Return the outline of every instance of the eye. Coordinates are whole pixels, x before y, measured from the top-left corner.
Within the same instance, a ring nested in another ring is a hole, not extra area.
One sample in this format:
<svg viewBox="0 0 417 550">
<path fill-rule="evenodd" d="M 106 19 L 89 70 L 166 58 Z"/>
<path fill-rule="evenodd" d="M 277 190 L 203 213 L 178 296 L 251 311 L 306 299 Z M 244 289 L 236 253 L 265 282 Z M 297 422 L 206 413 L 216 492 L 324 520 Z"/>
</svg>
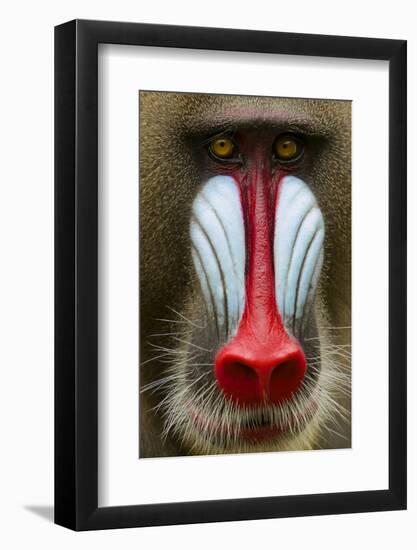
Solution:
<svg viewBox="0 0 417 550">
<path fill-rule="evenodd" d="M 274 155 L 277 161 L 283 164 L 288 164 L 293 163 L 299 160 L 302 156 L 304 152 L 304 146 L 301 140 L 295 136 L 286 134 L 288 135 L 279 136 L 276 140 L 274 144 Z"/>
<path fill-rule="evenodd" d="M 235 144 L 232 139 L 226 136 L 213 139 L 209 144 L 209 151 L 214 158 L 221 160 L 237 160 L 236 158 L 237 148 Z"/>
</svg>

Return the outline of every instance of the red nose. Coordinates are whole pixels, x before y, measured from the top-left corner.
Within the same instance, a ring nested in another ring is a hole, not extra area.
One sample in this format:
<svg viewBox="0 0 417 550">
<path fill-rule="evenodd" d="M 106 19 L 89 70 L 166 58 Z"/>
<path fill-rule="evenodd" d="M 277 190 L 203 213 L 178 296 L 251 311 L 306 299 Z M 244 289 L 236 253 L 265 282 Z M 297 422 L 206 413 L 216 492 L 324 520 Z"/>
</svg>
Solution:
<svg viewBox="0 0 417 550">
<path fill-rule="evenodd" d="M 289 335 L 284 325 L 276 304 L 272 250 L 272 240 L 275 211 L 279 196 L 279 181 L 272 180 L 267 170 L 259 168 L 252 171 L 241 186 L 242 211 L 247 212 L 246 221 L 246 242 L 248 254 L 248 265 L 246 277 L 246 297 L 245 308 L 235 336 L 218 353 L 215 362 L 215 373 L 218 385 L 225 395 L 238 404 L 280 403 L 290 398 L 298 389 L 304 377 L 306 369 L 306 359 L 299 343 Z"/>
<path fill-rule="evenodd" d="M 306 369 L 306 360 L 300 345 L 281 331 L 272 331 L 276 333 L 265 342 L 260 342 L 249 334 L 251 331 L 240 327 L 237 337 L 221 349 L 216 358 L 215 369 L 217 383 L 227 397 L 239 404 L 259 404 L 266 401 L 277 404 L 289 399 L 298 389 L 304 377 Z"/>
</svg>

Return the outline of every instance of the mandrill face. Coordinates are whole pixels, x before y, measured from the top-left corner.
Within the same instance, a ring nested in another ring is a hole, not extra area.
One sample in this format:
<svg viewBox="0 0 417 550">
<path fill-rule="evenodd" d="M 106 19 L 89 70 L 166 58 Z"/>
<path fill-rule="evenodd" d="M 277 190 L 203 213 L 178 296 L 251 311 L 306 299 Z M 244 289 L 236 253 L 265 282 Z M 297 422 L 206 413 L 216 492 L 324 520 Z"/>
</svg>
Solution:
<svg viewBox="0 0 417 550">
<path fill-rule="evenodd" d="M 350 102 L 144 92 L 140 93 L 141 360 L 141 456 L 156 456 L 350 447 Z"/>
</svg>

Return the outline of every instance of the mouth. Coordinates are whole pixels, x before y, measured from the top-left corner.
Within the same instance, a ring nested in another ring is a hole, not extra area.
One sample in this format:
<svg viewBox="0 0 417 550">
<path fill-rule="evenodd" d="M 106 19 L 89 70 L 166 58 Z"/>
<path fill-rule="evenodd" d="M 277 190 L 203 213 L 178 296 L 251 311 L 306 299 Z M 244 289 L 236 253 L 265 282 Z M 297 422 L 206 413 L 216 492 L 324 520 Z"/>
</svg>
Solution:
<svg viewBox="0 0 417 550">
<path fill-rule="evenodd" d="M 311 400 L 303 411 L 299 415 L 295 415 L 291 420 L 283 423 L 279 426 L 273 424 L 267 419 L 255 426 L 243 426 L 240 432 L 241 438 L 253 443 L 258 443 L 274 439 L 289 433 L 297 433 L 303 430 L 309 422 L 313 419 L 318 407 L 316 401 Z"/>
<path fill-rule="evenodd" d="M 259 426 L 251 428 L 245 428 L 241 430 L 240 434 L 242 439 L 255 444 L 265 441 L 272 440 L 288 431 L 284 428 L 267 424 L 263 426 Z"/>
<path fill-rule="evenodd" d="M 214 443 L 218 441 L 235 444 L 239 442 L 255 445 L 276 440 L 289 436 L 294 436 L 302 432 L 313 419 L 318 409 L 318 397 L 317 392 L 313 392 L 303 408 L 297 408 L 297 413 L 293 413 L 278 421 L 273 419 L 273 407 L 260 409 L 245 410 L 245 419 L 231 419 L 226 422 L 218 418 L 210 418 L 194 408 L 188 409 L 195 428 L 204 438 L 208 438 Z"/>
</svg>

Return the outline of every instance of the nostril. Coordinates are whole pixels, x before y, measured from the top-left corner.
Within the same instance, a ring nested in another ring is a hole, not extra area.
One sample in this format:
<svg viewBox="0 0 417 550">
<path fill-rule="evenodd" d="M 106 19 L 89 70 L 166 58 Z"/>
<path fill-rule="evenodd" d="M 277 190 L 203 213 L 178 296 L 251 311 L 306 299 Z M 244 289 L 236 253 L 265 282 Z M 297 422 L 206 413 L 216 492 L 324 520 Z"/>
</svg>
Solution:
<svg viewBox="0 0 417 550">
<path fill-rule="evenodd" d="M 242 381 L 246 381 L 248 383 L 252 383 L 257 382 L 258 377 L 256 371 L 251 367 L 241 362 L 229 362 L 224 365 L 224 369 L 225 373 L 228 377 L 234 378 L 238 378 Z"/>
<path fill-rule="evenodd" d="M 258 376 L 256 372 L 253 368 L 248 365 L 239 361 L 233 361 L 229 363 L 225 363 L 224 368 L 223 367 L 225 377 L 232 381 L 236 381 L 240 384 L 246 388 L 251 389 L 255 387 L 258 382 Z"/>
<path fill-rule="evenodd" d="M 275 365 L 270 375 L 269 384 L 269 396 L 272 402 L 279 402 L 289 399 L 299 388 L 304 377 L 306 369 L 306 362 L 304 354 L 300 352 L 290 359 L 284 360 Z"/>
<path fill-rule="evenodd" d="M 239 402 L 245 403 L 257 400 L 258 396 L 261 392 L 260 384 L 258 374 L 253 367 L 241 361 L 227 358 L 223 361 L 216 361 L 216 376 L 219 384 L 225 394 Z"/>
<path fill-rule="evenodd" d="M 298 375 L 297 371 L 298 369 L 297 361 L 293 360 L 288 360 L 278 364 L 273 368 L 271 376 L 271 382 L 291 379 Z"/>
</svg>

